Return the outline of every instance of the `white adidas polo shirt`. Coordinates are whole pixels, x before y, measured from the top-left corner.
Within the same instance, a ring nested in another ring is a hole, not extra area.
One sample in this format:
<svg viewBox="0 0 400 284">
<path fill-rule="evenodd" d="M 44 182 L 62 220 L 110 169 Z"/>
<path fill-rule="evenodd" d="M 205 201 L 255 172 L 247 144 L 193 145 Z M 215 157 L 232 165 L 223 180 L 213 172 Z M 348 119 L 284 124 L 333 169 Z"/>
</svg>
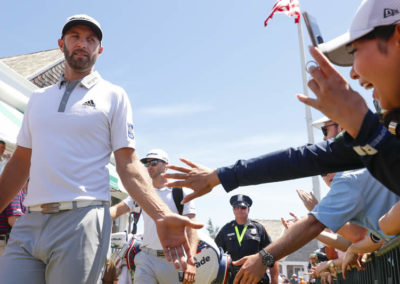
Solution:
<svg viewBox="0 0 400 284">
<path fill-rule="evenodd" d="M 53 86 L 39 90 L 32 94 L 25 113 L 22 126 L 17 139 L 17 144 L 22 147 L 31 148 L 32 152 L 29 187 L 25 205 L 30 206 L 44 203 L 80 200 L 110 200 L 109 185 L 109 174 L 106 166 L 109 161 L 111 152 L 124 147 L 135 147 L 131 107 L 128 96 L 122 88 L 102 79 L 96 71 L 83 78 L 71 91 L 70 85 L 61 81 Z"/>
</svg>

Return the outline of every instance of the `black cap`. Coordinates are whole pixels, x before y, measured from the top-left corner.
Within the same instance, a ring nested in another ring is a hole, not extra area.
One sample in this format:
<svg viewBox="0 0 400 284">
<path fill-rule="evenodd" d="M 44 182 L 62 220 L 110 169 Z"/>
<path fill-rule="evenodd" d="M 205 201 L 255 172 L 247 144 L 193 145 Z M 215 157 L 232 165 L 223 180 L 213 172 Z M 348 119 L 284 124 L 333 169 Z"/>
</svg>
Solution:
<svg viewBox="0 0 400 284">
<path fill-rule="evenodd" d="M 93 18 L 87 15 L 83 14 L 78 14 L 80 15 L 75 15 L 68 18 L 62 30 L 62 38 L 63 38 L 66 32 L 72 27 L 78 25 L 85 25 L 91 28 L 101 42 L 102 38 L 102 30 L 100 24 Z"/>
<path fill-rule="evenodd" d="M 250 197 L 245 195 L 239 194 L 237 195 L 235 195 L 230 198 L 230 203 L 233 207 L 236 206 L 242 206 L 251 207 L 252 203 L 252 201 Z"/>
</svg>

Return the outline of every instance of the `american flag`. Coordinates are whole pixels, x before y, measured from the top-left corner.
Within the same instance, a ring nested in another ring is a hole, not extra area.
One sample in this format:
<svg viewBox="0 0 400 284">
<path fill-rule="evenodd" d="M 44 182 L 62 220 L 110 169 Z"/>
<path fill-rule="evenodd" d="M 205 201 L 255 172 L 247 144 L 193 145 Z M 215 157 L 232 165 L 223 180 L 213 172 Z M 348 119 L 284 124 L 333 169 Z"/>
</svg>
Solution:
<svg viewBox="0 0 400 284">
<path fill-rule="evenodd" d="M 267 26 L 268 21 L 271 19 L 276 12 L 281 13 L 283 13 L 290 17 L 295 17 L 295 23 L 299 23 L 300 17 L 300 9 L 298 0 L 278 0 L 274 5 L 271 13 L 267 18 L 264 23 L 265 26 Z"/>
</svg>

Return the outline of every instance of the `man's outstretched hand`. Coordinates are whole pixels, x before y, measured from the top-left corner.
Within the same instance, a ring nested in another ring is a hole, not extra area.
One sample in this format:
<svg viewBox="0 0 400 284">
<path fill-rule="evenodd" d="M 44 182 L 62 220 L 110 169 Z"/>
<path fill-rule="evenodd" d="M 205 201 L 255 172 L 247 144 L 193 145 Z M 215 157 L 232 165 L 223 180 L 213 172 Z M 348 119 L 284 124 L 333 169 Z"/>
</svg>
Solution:
<svg viewBox="0 0 400 284">
<path fill-rule="evenodd" d="M 172 261 L 176 269 L 182 268 L 183 271 L 185 271 L 187 267 L 187 263 L 194 265 L 193 255 L 191 255 L 188 240 L 185 229 L 186 226 L 196 229 L 199 229 L 203 227 L 203 225 L 192 221 L 187 217 L 172 213 L 170 213 L 162 218 L 155 220 L 158 235 L 167 261 Z"/>
<path fill-rule="evenodd" d="M 214 187 L 220 183 L 216 170 L 212 170 L 202 166 L 196 164 L 188 160 L 181 158 L 180 160 L 191 168 L 182 167 L 173 165 L 168 165 L 167 167 L 174 170 L 179 173 L 167 173 L 163 176 L 167 178 L 175 179 L 175 181 L 168 182 L 165 186 L 172 187 L 184 187 L 191 188 L 194 192 L 184 197 L 182 202 L 185 203 L 193 199 L 209 193 Z"/>
</svg>

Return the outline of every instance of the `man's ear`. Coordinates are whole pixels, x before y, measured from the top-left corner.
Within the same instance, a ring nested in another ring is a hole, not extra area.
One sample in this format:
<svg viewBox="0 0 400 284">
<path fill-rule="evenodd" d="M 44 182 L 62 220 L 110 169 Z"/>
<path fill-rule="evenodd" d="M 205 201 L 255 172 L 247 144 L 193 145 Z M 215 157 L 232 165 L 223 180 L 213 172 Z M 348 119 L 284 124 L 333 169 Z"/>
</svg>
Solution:
<svg viewBox="0 0 400 284">
<path fill-rule="evenodd" d="M 396 24 L 394 34 L 393 32 L 393 36 L 395 37 L 396 42 L 396 46 L 400 48 L 400 24 Z"/>
<path fill-rule="evenodd" d="M 64 52 L 64 43 L 63 39 L 58 39 L 58 45 L 61 51 Z"/>
<path fill-rule="evenodd" d="M 100 46 L 99 49 L 98 54 L 100 55 L 103 51 L 104 47 L 102 46 Z"/>
</svg>

